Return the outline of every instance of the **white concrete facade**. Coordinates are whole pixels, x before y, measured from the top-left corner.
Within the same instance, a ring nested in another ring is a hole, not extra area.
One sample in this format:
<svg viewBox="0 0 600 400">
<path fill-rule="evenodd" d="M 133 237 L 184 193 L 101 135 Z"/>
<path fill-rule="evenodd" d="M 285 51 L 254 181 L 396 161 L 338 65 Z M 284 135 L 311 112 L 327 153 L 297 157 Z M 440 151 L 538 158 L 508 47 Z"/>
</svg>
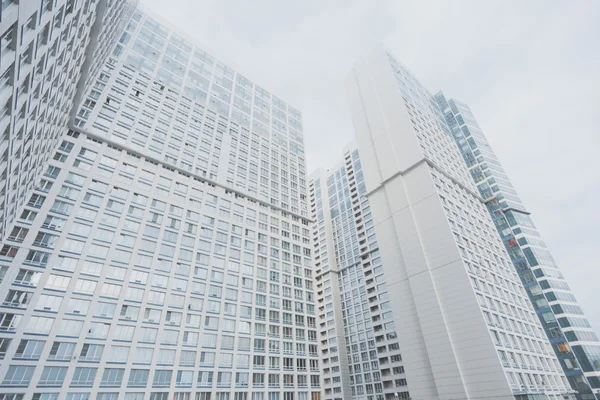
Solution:
<svg viewBox="0 0 600 400">
<path fill-rule="evenodd" d="M 91 75 L 85 63 L 101 64 L 106 54 L 102 49 L 113 45 L 114 34 L 108 32 L 122 29 L 124 20 L 128 19 L 134 0 L 97 0 L 92 1 L 52 0 L 18 1 L 4 0 L 0 5 L 0 133 L 0 238 L 10 234 L 9 230 L 29 196 L 37 178 L 42 174 L 49 156 L 67 130 L 71 112 L 74 108 L 79 82 Z M 107 29 L 99 39 L 91 37 L 94 22 L 107 17 Z M 11 251 L 9 246 L 2 251 Z"/>
<path fill-rule="evenodd" d="M 44 169 L 43 175 L 14 224 L 18 234 L 2 243 L 12 248 L 0 257 L 0 399 L 8 400 L 320 400 L 321 387 L 302 133 L 301 112 L 207 53 L 154 16 L 138 9 L 129 21 L 123 35 L 90 83 L 83 82 L 82 102 Z M 95 32 L 115 32 L 100 25 Z M 102 21 L 114 21 L 109 12 Z"/>
<path fill-rule="evenodd" d="M 500 239 L 452 140 L 447 134 L 447 126 L 430 93 L 381 47 L 359 60 L 347 80 L 347 90 L 359 149 L 389 292 L 412 399 L 504 399 L 535 395 L 558 398 L 569 392 L 566 380 Z M 513 345 L 504 347 L 499 344 L 502 334 L 511 338 Z"/>
<path fill-rule="evenodd" d="M 367 198 L 362 166 L 356 145 L 352 143 L 344 149 L 342 160 L 327 170 L 320 169 L 310 176 L 310 188 L 314 225 L 313 231 L 314 249 L 314 258 L 323 371 L 324 399 L 339 400 L 347 399 L 362 400 L 408 399 L 410 395 L 397 337 L 396 323 L 391 312 L 392 305 L 390 301 L 370 204 Z"/>
<path fill-rule="evenodd" d="M 327 196 L 321 196 L 321 193 L 326 192 L 326 176 L 324 172 L 319 170 L 309 175 L 309 196 L 311 203 L 313 226 L 313 262 L 315 275 L 319 334 L 320 345 L 319 350 L 322 367 L 323 387 L 323 395 L 325 400 L 351 398 L 351 388 L 348 367 L 346 345 L 340 297 L 341 278 L 339 274 L 339 269 L 334 253 L 335 245 L 331 218 L 328 217 L 330 208 Z"/>
<path fill-rule="evenodd" d="M 467 105 L 454 99 L 447 100 L 441 91 L 434 95 L 447 121 L 453 136 L 480 194 L 484 199 L 485 203 L 514 266 L 522 281 L 531 301 L 572 389 L 577 391 L 577 400 L 594 400 L 600 397 L 600 342 L 559 268 L 507 175 L 470 109 Z"/>
</svg>

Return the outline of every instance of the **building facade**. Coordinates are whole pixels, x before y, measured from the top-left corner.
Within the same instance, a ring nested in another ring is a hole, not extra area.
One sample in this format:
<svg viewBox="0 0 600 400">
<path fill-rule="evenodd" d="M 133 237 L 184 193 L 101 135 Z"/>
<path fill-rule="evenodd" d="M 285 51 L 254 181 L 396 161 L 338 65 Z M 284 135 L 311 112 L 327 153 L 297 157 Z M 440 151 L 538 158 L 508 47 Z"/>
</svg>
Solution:
<svg viewBox="0 0 600 400">
<path fill-rule="evenodd" d="M 0 239 L 8 234 L 7 229 L 12 225 L 30 194 L 36 180 L 42 173 L 50 154 L 66 131 L 77 93 L 77 83 L 84 79 L 88 72 L 84 66 L 91 59 L 85 56 L 97 52 L 98 43 L 109 42 L 111 38 L 108 34 L 98 41 L 92 37 L 92 28 L 98 16 L 109 15 L 113 18 L 109 25 L 117 31 L 130 13 L 133 1 L 106 0 L 90 1 L 59 0 L 20 1 L 5 0 L 0 3 L 0 105 L 1 109 L 0 120 L 0 202 Z M 102 63 L 102 53 L 97 53 L 96 63 Z"/>
<path fill-rule="evenodd" d="M 477 399 L 554 400 L 572 398 L 573 388 L 597 385 L 598 342 L 504 175 L 493 170 L 500 189 L 494 197 L 503 214 L 490 221 L 488 190 L 464 164 L 451 135 L 462 145 L 457 129 L 479 133 L 468 108 L 450 100 L 446 108 L 391 56 L 381 49 L 359 62 L 347 83 L 359 147 L 348 146 L 341 161 L 330 171 L 318 171 L 307 183 L 301 112 L 227 64 L 217 59 L 179 31 L 128 0 L 7 0 L 0 2 L 0 132 L 0 390 L 0 400 L 306 400 Z M 481 139 L 476 147 L 491 165 L 495 159 Z M 518 275 L 511 263 L 511 258 L 525 263 Z M 512 231 L 503 234 L 501 216 Z"/>
<path fill-rule="evenodd" d="M 0 395 L 3 400 L 168 400 L 320 400 L 321 388 L 306 177 L 300 112 L 205 51 L 148 12 L 137 9 L 95 77 L 82 85 L 81 104 L 44 169 L 41 179 L 15 221 L 14 234 L 4 240 L 0 260 L 2 304 L 0 314 Z"/>
<path fill-rule="evenodd" d="M 310 192 L 314 224 L 313 232 L 315 276 L 317 289 L 318 313 L 321 345 L 324 398 L 334 400 L 352 399 L 363 400 L 408 399 L 409 395 L 406 377 L 390 303 L 371 211 L 367 197 L 362 167 L 356 146 L 352 144 L 345 149 L 343 159 L 329 170 L 318 170 L 310 176 Z"/>
<path fill-rule="evenodd" d="M 123 32 L 140 0 L 98 0 L 96 8 L 96 16 L 90 29 L 89 40 L 82 68 L 82 74 L 81 78 L 77 83 L 77 90 L 71 112 L 70 122 L 72 122 L 74 115 L 77 110 L 83 96 L 90 91 L 90 86 L 92 85 L 109 54 L 113 51 L 116 44 L 122 37 Z"/>
<path fill-rule="evenodd" d="M 572 391 L 485 206 L 451 137 L 448 125 L 435 99 L 405 68 L 381 47 L 357 62 L 346 83 L 361 161 L 389 296 L 411 397 L 417 399 L 559 399 L 572 397 Z"/>
<path fill-rule="evenodd" d="M 468 106 L 454 99 L 447 100 L 440 91 L 435 97 L 448 123 L 450 130 L 481 196 L 484 200 L 488 210 L 516 269 L 572 388 L 578 391 L 578 399 L 594 399 L 594 391 L 600 397 L 600 343 L 538 231 L 536 227 Z"/>
</svg>

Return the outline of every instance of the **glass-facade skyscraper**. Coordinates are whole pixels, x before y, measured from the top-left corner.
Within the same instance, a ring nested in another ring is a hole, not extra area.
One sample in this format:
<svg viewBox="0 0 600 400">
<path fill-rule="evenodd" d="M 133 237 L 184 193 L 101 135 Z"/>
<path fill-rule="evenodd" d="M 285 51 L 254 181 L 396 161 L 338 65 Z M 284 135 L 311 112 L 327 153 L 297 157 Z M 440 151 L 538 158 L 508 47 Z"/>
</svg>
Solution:
<svg viewBox="0 0 600 400">
<path fill-rule="evenodd" d="M 115 34 L 119 42 L 111 44 L 107 60 L 89 59 L 86 69 L 91 76 L 79 80 L 80 100 L 68 130 L 66 121 L 61 121 L 63 131 L 28 200 L 15 219 L 11 235 L 3 240 L 0 262 L 2 305 L 0 314 L 0 397 L 4 400 L 209 400 L 320 400 L 321 387 L 306 176 L 300 111 L 206 52 L 182 34 L 142 9 L 137 9 L 123 30 L 101 24 L 93 28 L 97 35 Z M 93 58 L 107 53 L 101 36 L 96 50 L 85 52 Z M 85 6 L 95 2 L 66 1 L 65 11 L 72 4 Z M 104 12 L 103 24 L 113 24 L 115 19 Z"/>
<path fill-rule="evenodd" d="M 381 47 L 360 59 L 347 79 L 347 89 L 368 198 L 378 241 L 386 285 L 410 394 L 414 399 L 561 399 L 571 397 L 573 392 L 491 218 L 450 133 L 450 128 L 434 97 L 392 56 Z"/>
<path fill-rule="evenodd" d="M 313 230 L 315 276 L 316 280 L 322 363 L 324 399 L 338 400 L 349 399 L 364 400 L 409 399 L 409 392 L 390 302 L 371 210 L 366 192 L 362 165 L 357 148 L 353 143 L 344 150 L 342 160 L 328 170 L 320 169 L 310 175 L 310 196 L 315 224 Z"/>
<path fill-rule="evenodd" d="M 449 127 L 472 177 L 501 237 L 515 267 L 518 272 L 556 354 L 573 389 L 578 390 L 580 398 L 594 398 L 592 391 L 600 397 L 600 343 L 565 280 L 503 168 L 468 106 L 454 99 L 447 100 L 440 91 L 435 97 L 448 123 Z"/>
</svg>

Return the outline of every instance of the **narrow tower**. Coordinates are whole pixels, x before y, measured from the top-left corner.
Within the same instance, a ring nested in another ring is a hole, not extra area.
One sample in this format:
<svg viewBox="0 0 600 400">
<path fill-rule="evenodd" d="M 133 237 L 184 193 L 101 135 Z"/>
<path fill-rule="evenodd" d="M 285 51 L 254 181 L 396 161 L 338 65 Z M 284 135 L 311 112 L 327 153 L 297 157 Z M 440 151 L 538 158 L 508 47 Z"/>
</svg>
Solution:
<svg viewBox="0 0 600 400">
<path fill-rule="evenodd" d="M 563 372 L 484 204 L 450 135 L 448 125 L 433 96 L 398 62 L 381 47 L 359 60 L 346 82 L 355 131 L 381 255 L 394 319 L 397 323 L 398 338 L 413 399 L 491 399 L 495 400 L 545 398 L 560 399 L 571 390 Z"/>
<path fill-rule="evenodd" d="M 379 246 L 374 227 L 373 214 L 367 197 L 362 164 L 355 143 L 344 148 L 343 159 L 327 170 L 320 169 L 311 175 L 310 188 L 314 225 L 313 233 L 315 274 L 317 287 L 318 314 L 323 372 L 323 385 L 325 400 L 383 400 L 408 399 L 410 395 L 396 329 L 397 322 L 392 315 L 392 305 L 387 287 Z"/>
<path fill-rule="evenodd" d="M 452 135 L 462 155 L 463 159 L 500 235 L 513 264 L 516 269 L 572 388 L 578 391 L 578 399 L 594 399 L 594 393 L 600 397 L 600 343 L 596 335 L 564 278 L 507 175 L 468 106 L 454 99 L 447 100 L 440 91 L 435 97 L 448 123 Z"/>
<path fill-rule="evenodd" d="M 82 101 L 68 130 L 62 120 L 65 133 L 44 167 L 44 174 L 15 223 L 15 234 L 5 240 L 0 259 L 2 306 L 0 313 L 0 397 L 7 400 L 319 400 L 321 388 L 301 112 L 213 56 L 182 34 L 145 11 L 137 10 L 95 78 L 82 84 Z M 100 25 L 95 32 L 111 32 Z"/>
</svg>

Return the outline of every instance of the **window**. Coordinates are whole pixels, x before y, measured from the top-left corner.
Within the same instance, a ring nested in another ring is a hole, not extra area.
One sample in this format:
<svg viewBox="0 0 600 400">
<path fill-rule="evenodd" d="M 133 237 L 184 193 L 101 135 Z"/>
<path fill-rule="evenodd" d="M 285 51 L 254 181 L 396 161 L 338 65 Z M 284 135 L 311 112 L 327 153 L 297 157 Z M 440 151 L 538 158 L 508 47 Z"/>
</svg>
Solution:
<svg viewBox="0 0 600 400">
<path fill-rule="evenodd" d="M 135 364 L 151 364 L 154 352 L 153 348 L 138 347 L 136 349 L 134 361 Z"/>
<path fill-rule="evenodd" d="M 61 218 L 54 216 L 48 215 L 42 225 L 43 228 L 51 230 L 55 230 L 59 231 L 63 229 L 65 222 L 66 224 L 66 219 Z"/>
<path fill-rule="evenodd" d="M 49 386 L 58 387 L 62 386 L 68 367 L 63 367 L 45 366 L 43 370 L 39 381 L 38 382 L 38 386 Z"/>
<path fill-rule="evenodd" d="M 92 206 L 98 207 L 102 204 L 103 198 L 102 196 L 96 195 L 88 192 L 84 195 L 83 202 Z"/>
<path fill-rule="evenodd" d="M 0 360 L 2 360 L 5 358 L 6 354 L 6 353 L 12 342 L 12 339 L 10 338 L 0 338 Z"/>
<path fill-rule="evenodd" d="M 149 373 L 149 370 L 143 369 L 132 369 L 130 373 L 127 386 L 130 387 L 140 387 L 138 388 L 146 387 Z"/>
<path fill-rule="evenodd" d="M 230 386 L 231 384 L 231 378 L 232 376 L 231 372 L 218 372 L 217 385 L 220 386 Z"/>
<path fill-rule="evenodd" d="M 173 330 L 164 330 L 161 342 L 163 344 L 171 345 L 175 345 L 178 343 L 178 339 L 179 331 Z"/>
<path fill-rule="evenodd" d="M 137 320 L 140 311 L 140 307 L 133 306 L 129 305 L 122 305 L 122 307 L 120 313 L 120 318 L 128 320 Z"/>
<path fill-rule="evenodd" d="M 83 186 L 84 182 L 85 184 L 86 177 L 72 172 L 69 172 L 67 178 L 65 178 L 65 182 L 68 183 L 78 186 Z"/>
<path fill-rule="evenodd" d="M 32 397 L 32 400 L 58 400 L 58 393 L 34 393 Z"/>
<path fill-rule="evenodd" d="M 144 314 L 144 319 L 143 317 L 144 322 L 160 323 L 161 317 L 162 311 L 158 309 L 148 308 L 146 308 Z"/>
<path fill-rule="evenodd" d="M 120 285 L 105 283 L 104 282 L 101 286 L 100 293 L 101 296 L 111 298 L 118 299 L 120 295 L 121 289 L 122 288 Z"/>
<path fill-rule="evenodd" d="M 179 387 L 190 387 L 192 386 L 193 376 L 193 371 L 181 371 L 181 370 L 177 372 L 176 381 L 176 385 Z"/>
<path fill-rule="evenodd" d="M 70 277 L 60 275 L 50 274 L 44 287 L 50 289 L 60 291 L 66 291 L 70 283 L 71 279 Z"/>
<path fill-rule="evenodd" d="M 222 292 L 222 288 L 218 286 L 212 285 L 210 285 L 209 288 L 209 296 L 212 297 L 217 298 L 221 298 Z"/>
<path fill-rule="evenodd" d="M 13 283 L 35 287 L 38 285 L 40 278 L 43 274 L 41 272 L 26 270 L 28 269 L 20 269 Z"/>
<path fill-rule="evenodd" d="M 26 258 L 26 262 L 33 265 L 37 266 L 41 266 L 45 267 L 47 265 L 49 256 L 50 254 L 45 252 L 37 251 L 30 250 Z M 7 255 L 12 257 L 12 255 L 11 254 Z M 14 253 L 15 255 L 16 253 L 16 249 Z"/>
<path fill-rule="evenodd" d="M 257 387 L 264 386 L 264 374 L 262 373 L 254 373 L 253 376 L 253 386 L 259 386 Z"/>
<path fill-rule="evenodd" d="M 215 353 L 211 352 L 201 352 L 200 359 L 200 366 L 214 366 L 215 357 Z"/>
<path fill-rule="evenodd" d="M 97 395 L 96 400 L 118 400 L 119 394 L 120 393 L 114 392 L 99 392 Z"/>
<path fill-rule="evenodd" d="M 100 384 L 101 386 L 112 387 L 120 387 L 123 377 L 124 369 L 120 368 L 105 368 Z"/>
<path fill-rule="evenodd" d="M 74 292 L 75 293 L 81 294 L 92 295 L 95 291 L 97 285 L 96 281 L 87 280 L 83 279 L 78 279 L 75 285 Z"/>
<path fill-rule="evenodd" d="M 17 227 L 14 227 L 10 235 L 9 234 L 9 239 L 18 242 L 23 242 L 29 230 L 25 228 L 16 226 Z"/>
<path fill-rule="evenodd" d="M 218 329 L 219 319 L 220 318 L 206 316 L 205 319 L 205 328 L 208 329 L 214 330 Z"/>
<path fill-rule="evenodd" d="M 95 307 L 94 313 L 94 316 L 105 318 L 111 318 L 114 316 L 116 308 L 116 304 L 104 302 L 98 302 Z M 134 309 L 132 306 L 131 315 L 134 315 Z M 122 307 L 126 307 L 128 306 L 124 306 Z"/>
<path fill-rule="evenodd" d="M 204 334 L 203 336 L 203 340 L 202 347 L 209 348 L 216 348 L 217 339 L 217 335 L 213 334 Z"/>
<path fill-rule="evenodd" d="M 212 386 L 213 376 L 214 373 L 211 371 L 199 371 L 197 380 L 198 386 L 203 386 L 208 387 Z"/>
<path fill-rule="evenodd" d="M 245 372 L 239 373 L 240 372 L 236 373 L 236 387 L 248 387 L 249 377 L 249 373 Z"/>
<path fill-rule="evenodd" d="M 35 218 L 37 214 L 36 212 L 29 210 L 23 210 L 23 211 L 19 218 L 24 221 L 28 223 L 33 221 Z"/>
<path fill-rule="evenodd" d="M 106 207 L 107 210 L 117 213 L 121 213 L 124 209 L 124 203 L 120 202 L 110 199 L 107 204 Z"/>
<path fill-rule="evenodd" d="M 142 342 L 151 343 L 155 343 L 156 341 L 158 329 L 152 328 L 143 327 L 141 331 L 141 334 L 139 340 Z"/>
<path fill-rule="evenodd" d="M 73 252 L 71 253 L 81 254 L 84 248 L 85 244 L 85 242 L 67 238 L 69 239 L 66 239 L 61 248 L 62 251 Z M 90 251 L 91 254 L 96 255 L 91 249 Z"/>
<path fill-rule="evenodd" d="M 255 355 L 253 360 L 253 364 L 255 368 L 264 368 L 265 366 L 265 356 L 259 356 Z"/>
<path fill-rule="evenodd" d="M 12 259 L 16 256 L 17 253 L 19 248 L 15 246 L 5 245 L 4 245 L 0 251 L 0 257 L 4 257 Z M 31 251 L 30 250 L 30 254 L 36 252 Z"/>
<path fill-rule="evenodd" d="M 67 199 L 75 201 L 77 198 L 80 192 L 80 190 L 69 187 L 63 185 L 59 191 L 58 196 L 63 197 Z"/>
<path fill-rule="evenodd" d="M 182 350 L 180 355 L 179 364 L 181 366 L 187 366 L 191 367 L 195 366 L 196 352 L 194 351 Z"/>
<path fill-rule="evenodd" d="M 183 337 L 183 344 L 189 346 L 196 346 L 198 343 L 199 337 L 199 333 L 195 332 L 185 331 Z"/>
<path fill-rule="evenodd" d="M 60 324 L 58 325 L 58 329 L 57 336 L 70 337 L 79 337 L 81 331 L 83 327 L 83 321 L 78 320 L 62 319 Z"/>
<path fill-rule="evenodd" d="M 91 344 L 85 343 L 82 348 L 80 355 L 80 360 L 84 361 L 93 362 L 100 362 L 104 349 L 104 345 L 95 344 Z"/>
<path fill-rule="evenodd" d="M 310 377 L 311 385 L 312 387 L 316 387 L 320 386 L 320 379 L 319 375 L 311 375 Z"/>
<path fill-rule="evenodd" d="M 112 337 L 116 340 L 125 341 L 132 341 L 135 329 L 135 327 L 134 326 L 122 325 L 117 325 L 115 330 L 114 337 Z M 145 338 L 143 332 L 139 340 L 143 341 Z"/>
<path fill-rule="evenodd" d="M 81 274 L 99 277 L 103 268 L 103 264 L 85 260 L 81 268 Z M 72 258 L 68 261 L 74 265 L 68 271 L 74 271 L 74 266 L 77 262 L 77 259 Z M 112 271 L 110 270 L 116 267 L 110 267 L 106 278 L 111 278 Z M 59 256 L 59 258 L 67 258 Z"/>
<path fill-rule="evenodd" d="M 108 323 L 92 322 L 89 327 L 88 332 L 86 337 L 90 339 L 107 339 L 110 328 L 110 324 Z"/>
<path fill-rule="evenodd" d="M 279 387 L 280 384 L 279 381 L 280 376 L 277 374 L 268 374 L 268 381 L 269 387 Z"/>
<path fill-rule="evenodd" d="M 50 351 L 48 358 L 50 360 L 58 360 L 67 361 L 72 359 L 75 348 L 76 343 L 60 342 L 54 342 Z"/>
<path fill-rule="evenodd" d="M 132 270 L 130 276 L 129 281 L 133 283 L 146 284 L 147 282 L 148 276 L 149 274 L 145 272 L 137 270 Z"/>
<path fill-rule="evenodd" d="M 108 189 L 108 184 L 105 183 L 97 180 L 96 179 L 92 179 L 92 183 L 89 185 L 89 189 L 96 192 L 104 194 Z"/>
<path fill-rule="evenodd" d="M 18 314 L 10 314 L 0 313 L 0 332 L 12 332 L 16 331 L 23 316 Z M 31 319 L 29 325 L 27 326 L 31 325 Z"/>
<path fill-rule="evenodd" d="M 92 387 L 97 372 L 97 368 L 83 367 L 77 367 L 75 369 L 71 384 L 72 387 Z"/>
<path fill-rule="evenodd" d="M 15 366 L 11 365 L 8 369 L 6 374 L 2 382 L 3 385 L 8 386 L 21 386 L 26 387 L 30 383 L 35 367 L 36 366 Z"/>
<path fill-rule="evenodd" d="M 21 340 L 13 358 L 27 359 L 32 360 L 38 360 L 45 344 L 45 341 L 35 340 Z"/>
<path fill-rule="evenodd" d="M 153 385 L 153 387 L 169 387 L 170 385 L 171 380 L 172 376 L 172 371 L 170 370 L 156 370 L 154 374 Z"/>
<path fill-rule="evenodd" d="M 49 177 L 54 179 L 57 178 L 61 170 L 60 168 L 53 166 L 48 166 L 48 167 L 45 173 L 45 176 Z"/>
<path fill-rule="evenodd" d="M 231 367 L 233 363 L 233 354 L 229 353 L 220 353 L 219 356 L 219 366 L 222 367 Z"/>
</svg>

